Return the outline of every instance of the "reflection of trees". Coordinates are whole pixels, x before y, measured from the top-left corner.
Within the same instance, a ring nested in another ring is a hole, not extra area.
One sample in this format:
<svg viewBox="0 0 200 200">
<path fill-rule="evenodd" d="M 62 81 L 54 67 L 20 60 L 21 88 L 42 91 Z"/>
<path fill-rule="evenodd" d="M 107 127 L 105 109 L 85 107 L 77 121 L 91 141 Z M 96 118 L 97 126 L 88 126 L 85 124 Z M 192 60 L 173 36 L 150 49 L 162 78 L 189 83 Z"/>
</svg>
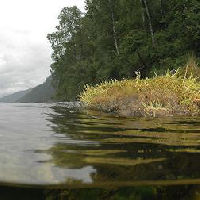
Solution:
<svg viewBox="0 0 200 200">
<path fill-rule="evenodd" d="M 84 112 L 76 111 L 61 107 L 54 107 L 54 110 L 57 114 L 50 116 L 50 120 L 54 125 L 52 127 L 55 133 L 70 138 L 75 141 L 83 141 L 82 144 L 66 142 L 61 140 L 56 144 L 49 151 L 53 158 L 53 162 L 60 167 L 75 168 L 80 168 L 91 164 L 96 170 L 91 176 L 95 185 L 97 183 L 102 184 L 105 182 L 119 183 L 125 181 L 152 180 L 173 180 L 196 179 L 200 178 L 200 164 L 198 144 L 199 144 L 198 136 L 200 128 L 198 124 L 191 126 L 193 119 L 188 118 L 180 119 L 172 118 L 150 119 L 145 118 L 133 119 L 123 118 L 91 111 Z M 97 142 L 93 144 L 86 141 Z"/>
</svg>

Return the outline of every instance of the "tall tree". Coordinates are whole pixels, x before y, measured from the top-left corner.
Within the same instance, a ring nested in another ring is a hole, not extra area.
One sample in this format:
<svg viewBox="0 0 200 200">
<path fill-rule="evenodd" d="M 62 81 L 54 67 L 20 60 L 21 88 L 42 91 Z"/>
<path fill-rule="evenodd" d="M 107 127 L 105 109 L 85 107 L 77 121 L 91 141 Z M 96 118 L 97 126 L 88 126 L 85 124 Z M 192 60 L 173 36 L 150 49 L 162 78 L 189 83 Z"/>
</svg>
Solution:
<svg viewBox="0 0 200 200">
<path fill-rule="evenodd" d="M 150 31 L 152 40 L 152 43 L 155 47 L 155 41 L 154 32 L 153 28 L 152 21 L 150 13 L 149 7 L 146 0 L 142 0 L 145 6 L 145 8 L 146 14 L 148 18 L 149 26 Z"/>
<path fill-rule="evenodd" d="M 114 44 L 117 54 L 119 55 L 119 49 L 117 39 L 116 28 L 115 24 L 115 20 L 113 8 L 112 1 L 110 0 L 108 0 L 110 8 L 111 15 L 112 25 L 113 32 Z"/>
</svg>

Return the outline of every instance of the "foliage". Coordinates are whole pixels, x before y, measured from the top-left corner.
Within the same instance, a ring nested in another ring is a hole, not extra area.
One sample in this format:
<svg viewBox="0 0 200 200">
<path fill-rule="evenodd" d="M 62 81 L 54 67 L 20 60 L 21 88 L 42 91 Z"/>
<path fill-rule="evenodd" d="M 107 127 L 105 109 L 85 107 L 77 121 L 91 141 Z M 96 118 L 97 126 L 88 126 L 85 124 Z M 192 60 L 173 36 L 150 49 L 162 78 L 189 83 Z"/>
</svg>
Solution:
<svg viewBox="0 0 200 200">
<path fill-rule="evenodd" d="M 186 77 L 187 78 L 192 77 L 190 76 L 196 77 L 199 82 L 200 74 L 200 68 L 198 66 L 197 60 L 195 56 L 192 54 L 193 55 L 188 55 L 187 61 L 186 64 L 183 68 L 179 69 L 178 74 L 180 76 L 184 78 Z"/>
<path fill-rule="evenodd" d="M 151 77 L 155 70 L 159 74 L 163 73 L 168 69 L 176 69 L 185 64 L 185 59 L 187 54 L 193 52 L 199 62 L 199 57 L 200 25 L 199 21 L 200 15 L 200 2 L 197 0 L 171 0 L 167 1 L 161 0 L 150 1 L 144 0 L 129 0 L 125 1 L 119 0 L 86 0 L 85 3 L 86 12 L 84 14 L 76 7 L 63 8 L 58 18 L 60 24 L 56 27 L 56 31 L 47 36 L 52 46 L 53 52 L 52 57 L 53 61 L 51 69 L 58 95 L 61 100 L 74 100 L 83 88 L 84 84 L 97 84 L 106 80 L 115 79 L 121 80 L 125 78 L 129 79 L 135 76 L 134 72 L 139 70 L 142 78 Z"/>
<path fill-rule="evenodd" d="M 115 80 L 107 82 L 102 83 L 98 85 L 92 86 L 86 85 L 85 90 L 80 96 L 80 100 L 88 107 L 102 110 L 109 112 L 113 112 L 128 115 L 150 116 L 163 115 L 181 114 L 188 115 L 196 115 L 200 113 L 199 105 L 200 97 L 200 84 L 195 78 L 191 76 L 188 78 L 179 76 L 178 71 L 174 74 L 168 72 L 166 75 L 160 76 L 156 76 L 150 79 L 140 79 L 139 74 L 136 79 L 130 80 L 125 80 L 117 81 Z"/>
</svg>

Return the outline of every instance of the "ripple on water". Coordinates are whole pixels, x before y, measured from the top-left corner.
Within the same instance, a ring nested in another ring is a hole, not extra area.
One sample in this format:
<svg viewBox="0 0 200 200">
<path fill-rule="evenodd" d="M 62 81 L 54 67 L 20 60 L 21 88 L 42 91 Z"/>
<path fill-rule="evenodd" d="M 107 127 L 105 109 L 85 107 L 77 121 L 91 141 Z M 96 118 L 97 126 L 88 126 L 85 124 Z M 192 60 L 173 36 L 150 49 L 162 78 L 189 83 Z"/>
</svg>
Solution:
<svg viewBox="0 0 200 200">
<path fill-rule="evenodd" d="M 200 117 L 171 117 L 149 118 L 127 118 L 95 111 L 86 110 L 79 108 L 79 103 L 60 103 L 58 104 L 1 104 L 0 109 L 0 182 L 5 182 L 27 184 L 57 184 L 74 185 L 81 184 L 89 186 L 99 186 L 111 184 L 121 186 L 126 186 L 141 184 L 182 184 L 191 182 L 200 183 L 200 150 L 199 146 L 200 142 Z"/>
</svg>

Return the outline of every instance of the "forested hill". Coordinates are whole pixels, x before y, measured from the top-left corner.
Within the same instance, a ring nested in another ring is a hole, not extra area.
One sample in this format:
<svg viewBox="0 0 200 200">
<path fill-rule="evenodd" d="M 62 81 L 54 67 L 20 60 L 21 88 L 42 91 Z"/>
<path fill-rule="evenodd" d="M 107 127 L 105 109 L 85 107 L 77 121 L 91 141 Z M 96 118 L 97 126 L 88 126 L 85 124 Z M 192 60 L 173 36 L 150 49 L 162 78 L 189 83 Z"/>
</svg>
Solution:
<svg viewBox="0 0 200 200">
<path fill-rule="evenodd" d="M 21 98 L 17 100 L 17 102 L 24 103 L 37 103 L 48 102 L 52 102 L 54 97 L 55 92 L 54 87 L 53 89 L 51 82 L 52 84 L 52 77 L 48 77 L 44 83 L 34 88 L 28 93 Z"/>
<path fill-rule="evenodd" d="M 151 76 L 156 70 L 157 74 L 162 73 L 168 69 L 172 69 L 177 68 L 185 64 L 188 55 L 192 54 L 196 57 L 198 63 L 200 54 L 200 4 L 199 0 L 153 0 L 155 1 L 146 0 L 85 0 L 85 6 L 86 10 L 84 14 L 76 7 L 67 7 L 62 9 L 58 17 L 59 22 L 55 32 L 48 34 L 48 38 L 51 44 L 53 51 L 52 57 L 53 61 L 51 68 L 54 81 L 58 88 L 58 95 L 64 100 L 73 100 L 76 96 L 83 88 L 84 84 L 95 84 L 105 80 L 114 79 L 133 78 L 136 71 L 140 71 L 142 77 Z"/>
<path fill-rule="evenodd" d="M 0 97 L 0 102 L 10 103 L 14 103 L 15 102 L 24 96 L 32 90 L 32 88 L 25 90 L 14 93 L 10 95 L 5 96 L 1 98 Z"/>
</svg>

